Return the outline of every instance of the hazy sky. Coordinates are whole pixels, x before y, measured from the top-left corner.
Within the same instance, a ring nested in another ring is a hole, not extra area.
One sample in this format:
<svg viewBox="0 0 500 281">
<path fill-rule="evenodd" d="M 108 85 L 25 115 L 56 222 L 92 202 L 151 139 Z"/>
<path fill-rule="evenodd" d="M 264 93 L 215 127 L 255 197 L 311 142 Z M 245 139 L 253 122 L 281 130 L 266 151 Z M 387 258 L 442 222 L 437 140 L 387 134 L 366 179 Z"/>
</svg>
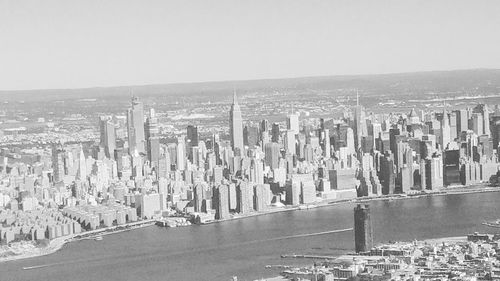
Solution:
<svg viewBox="0 0 500 281">
<path fill-rule="evenodd" d="M 291 77 L 322 75 L 377 73 L 476 68 L 500 68 L 500 0 L 429 0 L 423 1 L 409 0 L 331 1 L 255 0 L 146 1 L 124 0 L 110 1 L 74 0 L 0 0 L 0 89 L 64 88 L 221 80 Z"/>
</svg>

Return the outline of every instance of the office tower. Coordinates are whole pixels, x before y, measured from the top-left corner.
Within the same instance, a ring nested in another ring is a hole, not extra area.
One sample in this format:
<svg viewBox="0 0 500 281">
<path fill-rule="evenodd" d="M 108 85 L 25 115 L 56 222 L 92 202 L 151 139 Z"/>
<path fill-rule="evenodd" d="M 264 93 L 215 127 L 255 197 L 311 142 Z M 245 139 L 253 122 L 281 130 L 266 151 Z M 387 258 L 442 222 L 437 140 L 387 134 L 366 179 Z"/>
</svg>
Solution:
<svg viewBox="0 0 500 281">
<path fill-rule="evenodd" d="M 382 187 L 382 193 L 385 195 L 390 194 L 394 194 L 395 188 L 396 168 L 394 162 L 393 155 L 390 151 L 386 151 L 384 155 L 380 159 L 380 166 L 379 177 Z"/>
<path fill-rule="evenodd" d="M 366 136 L 368 134 L 367 129 L 366 118 L 364 109 L 359 103 L 359 94 L 357 94 L 357 103 L 355 108 L 354 123 L 354 130 L 355 148 L 357 152 L 361 144 L 361 138 L 362 136 Z"/>
<path fill-rule="evenodd" d="M 292 130 L 287 130 L 285 133 L 285 141 L 284 145 L 286 153 L 288 153 L 292 155 L 294 155 L 296 154 L 295 137 L 296 133 Z"/>
<path fill-rule="evenodd" d="M 452 111 L 454 112 L 450 112 L 449 116 L 450 130 L 450 141 L 455 141 L 455 139 L 459 136 L 457 133 L 457 116 L 456 112 Z"/>
<path fill-rule="evenodd" d="M 166 147 L 160 156 L 158 163 L 157 177 L 160 178 L 167 178 L 171 169 L 171 160 L 170 155 L 168 149 L 166 149 Z"/>
<path fill-rule="evenodd" d="M 286 193 L 285 200 L 286 198 L 286 204 L 289 205 L 295 206 L 300 204 L 300 197 L 301 183 L 296 179 L 291 179 L 286 181 L 286 185 L 285 189 Z"/>
<path fill-rule="evenodd" d="M 250 163 L 250 178 L 249 176 L 250 182 L 261 184 L 265 183 L 264 182 L 264 173 L 262 160 L 258 159 L 252 159 Z"/>
<path fill-rule="evenodd" d="M 236 188 L 237 210 L 238 213 L 242 214 L 246 214 L 252 211 L 253 207 L 253 188 L 248 182 L 240 181 Z"/>
<path fill-rule="evenodd" d="M 352 167 L 353 168 L 346 168 L 336 167 L 332 170 L 328 170 L 328 178 L 330 182 L 330 190 L 339 190 L 356 189 L 356 168 Z"/>
<path fill-rule="evenodd" d="M 65 174 L 64 152 L 65 152 L 61 144 L 57 144 L 59 145 L 52 145 L 52 158 L 53 178 L 53 182 L 55 183 L 62 182 L 64 178 Z"/>
<path fill-rule="evenodd" d="M 478 135 L 482 135 L 484 134 L 484 130 L 483 126 L 484 124 L 483 117 L 481 113 L 473 113 L 472 116 L 471 120 L 472 124 L 472 130 Z"/>
<path fill-rule="evenodd" d="M 356 153 L 356 149 L 355 142 L 354 132 L 351 128 L 347 128 L 346 135 L 346 144 L 347 150 L 349 154 L 354 154 Z"/>
<path fill-rule="evenodd" d="M 233 98 L 233 103 L 230 110 L 230 130 L 231 146 L 236 155 L 242 155 L 244 151 L 243 132 L 242 116 L 240 107 L 237 100 L 236 93 L 234 93 Z"/>
<path fill-rule="evenodd" d="M 469 127 L 468 126 L 468 111 L 465 109 L 459 109 L 461 110 L 456 110 L 455 112 L 457 120 L 457 136 L 460 136 L 462 131 L 467 131 Z"/>
<path fill-rule="evenodd" d="M 188 125 L 186 129 L 186 134 L 187 132 L 186 139 L 186 150 L 188 159 L 193 163 L 193 147 L 197 147 L 199 142 L 198 130 L 197 126 L 189 125 Z"/>
<path fill-rule="evenodd" d="M 449 122 L 448 114 L 445 110 L 443 113 L 443 118 L 441 121 L 441 142 L 440 144 L 442 149 L 445 150 L 452 139 L 451 138 L 451 128 Z"/>
<path fill-rule="evenodd" d="M 373 233 L 369 205 L 364 205 L 358 204 L 354 209 L 354 221 L 355 243 L 355 249 L 356 253 L 361 253 L 370 251 L 373 245 Z"/>
<path fill-rule="evenodd" d="M 270 131 L 270 126 L 269 121 L 264 119 L 260 123 L 260 131 L 263 133 L 268 133 L 269 129 Z"/>
<path fill-rule="evenodd" d="M 187 143 L 190 144 L 191 147 L 198 146 L 199 142 L 199 139 L 198 130 L 197 126 L 189 125 L 188 125 L 186 129 L 187 133 Z"/>
<path fill-rule="evenodd" d="M 426 175 L 425 174 L 426 182 L 426 188 L 432 190 L 434 190 L 439 189 L 443 187 L 443 162 L 441 156 L 436 156 L 438 157 L 434 157 L 425 159 L 426 163 L 425 171 Z"/>
<path fill-rule="evenodd" d="M 102 116 L 101 115 L 99 124 L 100 130 L 100 146 L 104 147 L 106 157 L 113 159 L 114 159 L 114 151 L 116 148 L 116 142 L 115 125 L 113 124 L 111 116 Z"/>
<path fill-rule="evenodd" d="M 279 160 L 280 148 L 278 144 L 274 142 L 270 142 L 272 143 L 267 143 L 265 146 L 265 162 L 267 166 L 274 170 L 274 169 L 278 168 L 279 164 Z"/>
<path fill-rule="evenodd" d="M 304 147 L 304 161 L 312 163 L 314 160 L 314 150 L 312 145 L 310 144 L 306 144 Z"/>
<path fill-rule="evenodd" d="M 197 212 L 201 212 L 202 208 L 202 204 L 204 197 L 204 192 L 202 184 L 198 183 L 197 185 L 196 183 L 193 189 L 193 199 L 194 211 Z"/>
<path fill-rule="evenodd" d="M 454 150 L 449 150 L 445 151 L 443 159 L 444 163 L 444 183 L 446 186 L 451 185 L 456 185 L 461 184 L 460 171 L 460 153 L 458 149 Z"/>
<path fill-rule="evenodd" d="M 292 131 L 295 135 L 299 133 L 300 132 L 299 123 L 299 115 L 294 113 L 287 116 L 287 130 L 288 130 Z"/>
<path fill-rule="evenodd" d="M 277 143 L 279 143 L 280 139 L 280 128 L 278 123 L 274 123 L 272 124 L 271 135 L 271 141 Z"/>
<path fill-rule="evenodd" d="M 474 113 L 476 113 L 480 114 L 482 118 L 481 117 L 482 124 L 481 126 L 483 129 L 482 133 L 476 132 L 479 135 L 483 135 L 491 136 L 489 119 L 489 112 L 488 108 L 486 104 L 478 104 L 473 110 Z"/>
<path fill-rule="evenodd" d="M 330 136 L 329 129 L 323 129 L 321 132 L 321 141 L 323 153 L 323 156 L 326 158 L 330 158 L 331 154 L 330 147 Z"/>
<path fill-rule="evenodd" d="M 305 204 L 309 204 L 315 202 L 316 198 L 316 188 L 312 173 L 308 173 L 306 174 L 292 174 L 292 179 L 296 179 L 300 181 L 300 203 Z"/>
<path fill-rule="evenodd" d="M 181 136 L 177 138 L 176 160 L 177 166 L 177 170 L 184 170 L 186 167 L 186 163 L 185 158 L 186 160 L 185 141 L 185 137 L 183 136 Z"/>
<path fill-rule="evenodd" d="M 243 134 L 244 136 L 244 144 L 248 146 L 249 148 L 253 148 L 258 144 L 260 137 L 259 132 L 259 128 L 255 126 L 245 126 Z"/>
<path fill-rule="evenodd" d="M 158 164 L 160 153 L 160 144 L 159 133 L 158 120 L 155 113 L 155 110 L 151 108 L 149 112 L 149 115 L 146 121 L 145 126 L 145 130 L 147 145 L 147 153 L 148 159 L 153 167 L 159 167 L 159 162 Z"/>
<path fill-rule="evenodd" d="M 87 176 L 87 172 L 86 161 L 84 153 L 81 144 L 78 158 L 78 166 L 77 179 L 79 179 L 82 183 L 86 182 Z M 114 154 L 113 157 L 114 159 Z"/>
<path fill-rule="evenodd" d="M 132 155 L 136 149 L 138 153 L 146 154 L 145 143 L 144 118 L 144 110 L 142 102 L 141 103 L 137 97 L 132 97 L 131 104 L 131 108 L 128 109 L 127 114 L 127 128 L 128 132 L 129 152 Z"/>
<path fill-rule="evenodd" d="M 266 211 L 270 202 L 270 185 L 268 184 L 256 184 L 254 188 L 254 209 L 257 211 Z"/>
<path fill-rule="evenodd" d="M 423 190 L 427 189 L 426 182 L 427 184 L 426 175 L 426 163 L 425 159 L 421 159 L 419 164 L 420 168 L 420 190 Z"/>
</svg>

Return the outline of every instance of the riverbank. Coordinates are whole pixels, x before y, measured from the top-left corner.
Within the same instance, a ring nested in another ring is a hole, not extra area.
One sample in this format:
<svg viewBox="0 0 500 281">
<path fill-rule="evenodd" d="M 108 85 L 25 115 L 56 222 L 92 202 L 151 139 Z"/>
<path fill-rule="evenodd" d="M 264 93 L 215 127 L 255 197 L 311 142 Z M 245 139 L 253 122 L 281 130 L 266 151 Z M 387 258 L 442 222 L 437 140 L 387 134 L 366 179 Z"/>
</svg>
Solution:
<svg viewBox="0 0 500 281">
<path fill-rule="evenodd" d="M 89 239 L 93 239 L 98 236 L 103 236 L 127 231 L 154 225 L 154 220 L 144 220 L 141 221 L 130 223 L 123 225 L 115 226 L 82 232 L 83 233 L 69 235 L 62 237 L 60 237 L 50 240 L 46 246 L 42 246 L 38 245 L 34 242 L 26 241 L 17 242 L 11 246 L 6 246 L 4 252 L 5 256 L 0 257 L 0 263 L 4 262 L 24 259 L 38 257 L 48 255 L 56 252 L 62 248 L 67 243 L 74 241 Z"/>
<path fill-rule="evenodd" d="M 500 188 L 496 187 L 488 187 L 479 185 L 473 186 L 463 186 L 453 187 L 433 192 L 418 193 L 412 194 L 400 194 L 371 197 L 364 197 L 352 199 L 340 200 L 326 200 L 308 204 L 307 206 L 279 207 L 272 208 L 265 212 L 254 212 L 244 215 L 239 215 L 223 220 L 216 220 L 204 223 L 205 224 L 217 223 L 227 221 L 237 220 L 251 217 L 274 214 L 284 212 L 295 211 L 314 208 L 319 208 L 351 203 L 368 203 L 372 201 L 386 201 L 410 199 L 416 199 L 424 197 L 439 196 L 458 194 L 465 194 L 489 192 L 499 192 Z M 154 225 L 155 220 L 145 220 L 120 226 L 116 226 L 89 231 L 84 232 L 76 235 L 61 237 L 51 240 L 47 246 L 43 247 L 38 246 L 26 247 L 25 251 L 14 253 L 14 252 L 7 256 L 0 257 L 0 263 L 10 261 L 36 257 L 51 254 L 59 250 L 67 243 L 80 240 L 88 239 L 92 239 L 98 236 L 103 236 L 122 232 L 149 226 Z"/>
<path fill-rule="evenodd" d="M 389 201 L 398 200 L 417 199 L 425 197 L 467 194 L 490 192 L 500 192 L 500 187 L 493 187 L 485 186 L 481 184 L 466 186 L 455 186 L 433 191 L 418 192 L 410 194 L 399 194 L 376 196 L 354 198 L 352 199 L 344 199 L 338 200 L 334 199 L 315 202 L 305 205 L 298 206 L 276 207 L 272 207 L 264 212 L 254 212 L 242 215 L 237 214 L 230 218 L 208 221 L 201 224 L 210 224 L 236 220 L 259 216 L 274 214 L 284 212 L 303 210 L 332 206 L 341 204 L 352 203 L 356 204 L 361 203 L 368 203 L 374 201 Z"/>
</svg>

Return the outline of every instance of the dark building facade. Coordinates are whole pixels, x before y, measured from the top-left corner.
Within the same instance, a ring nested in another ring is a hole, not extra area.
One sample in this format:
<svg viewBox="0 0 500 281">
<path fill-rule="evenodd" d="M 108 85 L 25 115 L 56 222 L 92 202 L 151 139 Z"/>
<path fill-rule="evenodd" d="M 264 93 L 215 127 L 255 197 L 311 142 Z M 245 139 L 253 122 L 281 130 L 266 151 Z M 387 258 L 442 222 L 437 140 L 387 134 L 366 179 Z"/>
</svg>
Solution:
<svg viewBox="0 0 500 281">
<path fill-rule="evenodd" d="M 373 240 L 372 225 L 371 221 L 369 205 L 364 205 L 358 204 L 354 209 L 354 220 L 355 242 L 355 247 L 356 253 L 365 252 L 369 252 L 373 245 Z"/>
</svg>

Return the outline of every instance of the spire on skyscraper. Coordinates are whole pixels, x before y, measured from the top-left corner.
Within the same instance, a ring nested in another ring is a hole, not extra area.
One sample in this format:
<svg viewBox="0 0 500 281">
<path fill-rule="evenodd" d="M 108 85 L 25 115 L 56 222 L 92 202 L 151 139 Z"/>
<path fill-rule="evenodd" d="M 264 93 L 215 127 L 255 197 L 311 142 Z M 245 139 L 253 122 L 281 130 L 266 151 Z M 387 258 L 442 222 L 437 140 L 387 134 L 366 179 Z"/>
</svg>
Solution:
<svg viewBox="0 0 500 281">
<path fill-rule="evenodd" d="M 238 104 L 238 102 L 236 92 L 234 86 L 233 88 L 233 104 Z"/>
</svg>

